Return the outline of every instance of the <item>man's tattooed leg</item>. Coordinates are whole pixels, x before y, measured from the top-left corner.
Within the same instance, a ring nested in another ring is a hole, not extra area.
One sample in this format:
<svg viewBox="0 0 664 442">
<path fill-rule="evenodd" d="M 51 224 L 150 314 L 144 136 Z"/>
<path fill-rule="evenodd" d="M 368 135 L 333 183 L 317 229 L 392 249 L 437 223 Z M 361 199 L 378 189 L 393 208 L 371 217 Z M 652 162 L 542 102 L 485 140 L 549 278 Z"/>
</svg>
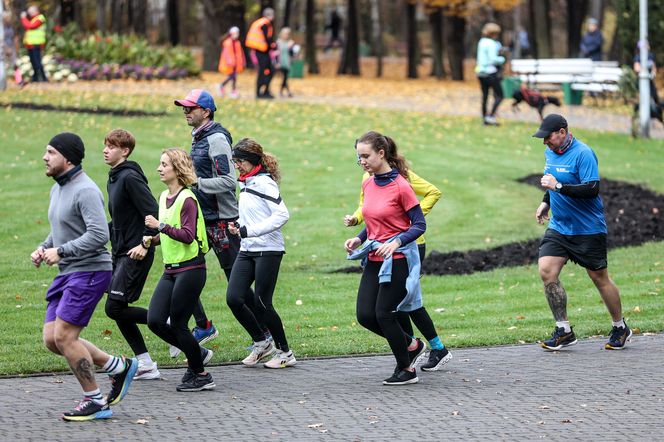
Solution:
<svg viewBox="0 0 664 442">
<path fill-rule="evenodd" d="M 566 321 L 567 319 L 566 305 L 567 301 L 567 295 L 560 281 L 545 284 L 545 294 L 551 310 L 556 321 Z"/>
</svg>

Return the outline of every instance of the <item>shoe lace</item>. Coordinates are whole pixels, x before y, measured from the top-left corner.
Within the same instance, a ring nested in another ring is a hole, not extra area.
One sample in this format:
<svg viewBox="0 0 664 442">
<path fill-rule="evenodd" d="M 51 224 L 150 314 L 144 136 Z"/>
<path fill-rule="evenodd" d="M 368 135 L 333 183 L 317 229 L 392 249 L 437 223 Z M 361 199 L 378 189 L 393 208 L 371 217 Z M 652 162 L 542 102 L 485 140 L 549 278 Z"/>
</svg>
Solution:
<svg viewBox="0 0 664 442">
<path fill-rule="evenodd" d="M 92 399 L 88 398 L 84 398 L 75 408 L 76 411 L 83 411 L 90 406 L 91 406 L 93 402 Z"/>
<path fill-rule="evenodd" d="M 616 342 L 620 341 L 620 339 L 623 333 L 623 329 L 619 327 L 615 326 L 613 326 L 610 335 L 610 341 L 612 342 Z"/>
</svg>

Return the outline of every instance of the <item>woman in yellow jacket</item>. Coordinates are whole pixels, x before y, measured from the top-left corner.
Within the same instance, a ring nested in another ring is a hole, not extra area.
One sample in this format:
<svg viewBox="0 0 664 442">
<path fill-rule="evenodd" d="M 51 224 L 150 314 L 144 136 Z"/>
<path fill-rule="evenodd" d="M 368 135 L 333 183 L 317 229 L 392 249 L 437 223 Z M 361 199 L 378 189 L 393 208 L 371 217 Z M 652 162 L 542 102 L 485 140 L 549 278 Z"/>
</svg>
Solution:
<svg viewBox="0 0 664 442">
<path fill-rule="evenodd" d="M 423 371 L 436 371 L 452 359 L 452 355 L 442 342 L 437 334 L 431 318 L 424 306 L 412 312 L 398 314 L 398 319 L 404 331 L 410 335 L 417 342 L 420 338 L 414 338 L 414 332 L 410 320 L 414 323 L 429 343 L 431 350 L 427 361 L 419 366 Z M 420 206 L 425 217 L 442 196 L 441 192 L 437 187 L 422 178 L 409 169 L 408 174 L 408 180 L 415 194 L 421 198 Z M 344 216 L 344 224 L 348 227 L 357 225 L 363 222 L 362 208 L 364 201 L 364 195 L 361 189 L 359 206 L 353 214 Z M 418 247 L 421 263 L 424 259 L 426 248 L 424 234 L 416 240 Z M 416 358 L 421 354 L 423 346 L 413 344 L 413 349 L 409 348 L 412 358 Z M 362 182 L 369 179 L 370 175 L 366 172 L 363 177 Z"/>
</svg>

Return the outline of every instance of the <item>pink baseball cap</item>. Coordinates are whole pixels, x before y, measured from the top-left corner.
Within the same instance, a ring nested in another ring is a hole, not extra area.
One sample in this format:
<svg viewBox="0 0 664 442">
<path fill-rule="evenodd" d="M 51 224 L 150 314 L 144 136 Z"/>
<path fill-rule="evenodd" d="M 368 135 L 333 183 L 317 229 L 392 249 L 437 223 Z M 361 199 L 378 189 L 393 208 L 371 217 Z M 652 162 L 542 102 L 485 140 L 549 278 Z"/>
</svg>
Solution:
<svg viewBox="0 0 664 442">
<path fill-rule="evenodd" d="M 183 100 L 175 100 L 174 104 L 178 106 L 194 107 L 197 106 L 202 108 L 211 110 L 213 112 L 217 110 L 212 95 L 208 92 L 202 89 L 192 89 Z"/>
</svg>

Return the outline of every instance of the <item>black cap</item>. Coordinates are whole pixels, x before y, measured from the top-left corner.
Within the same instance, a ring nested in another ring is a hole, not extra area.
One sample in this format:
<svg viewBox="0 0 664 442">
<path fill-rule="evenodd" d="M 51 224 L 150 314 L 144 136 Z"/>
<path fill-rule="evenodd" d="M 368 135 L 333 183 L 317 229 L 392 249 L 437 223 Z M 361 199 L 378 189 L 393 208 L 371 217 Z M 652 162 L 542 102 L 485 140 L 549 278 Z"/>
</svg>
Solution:
<svg viewBox="0 0 664 442">
<path fill-rule="evenodd" d="M 538 138 L 545 138 L 553 132 L 557 131 L 563 128 L 567 129 L 568 125 L 566 119 L 562 116 L 558 114 L 550 114 L 543 120 L 538 130 L 531 136 Z"/>
<path fill-rule="evenodd" d="M 77 135 L 73 133 L 64 132 L 53 137 L 48 144 L 57 150 L 70 162 L 75 165 L 80 165 L 84 157 L 84 144 L 81 138 Z"/>
</svg>

